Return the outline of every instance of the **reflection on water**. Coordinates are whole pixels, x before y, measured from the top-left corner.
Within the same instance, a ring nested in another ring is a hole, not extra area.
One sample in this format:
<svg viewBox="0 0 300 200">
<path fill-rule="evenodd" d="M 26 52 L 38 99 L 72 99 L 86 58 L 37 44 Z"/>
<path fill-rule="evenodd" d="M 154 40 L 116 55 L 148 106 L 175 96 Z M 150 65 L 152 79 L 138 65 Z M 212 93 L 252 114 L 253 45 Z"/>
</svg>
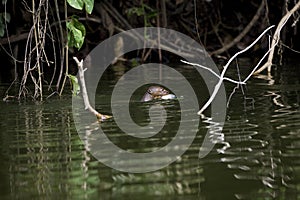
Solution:
<svg viewBox="0 0 300 200">
<path fill-rule="evenodd" d="M 140 174 L 123 173 L 112 169 L 98 162 L 84 147 L 85 141 L 81 141 L 76 131 L 71 110 L 71 98 L 61 99 L 52 99 L 42 104 L 26 103 L 0 103 L 0 157 L 1 161 L 0 172 L 0 199 L 7 199 L 143 199 L 277 199 L 299 199 L 300 177 L 300 86 L 299 65 L 285 66 L 281 72 L 276 73 L 274 79 L 265 79 L 261 77 L 251 79 L 244 90 L 245 96 L 240 90 L 234 94 L 229 105 L 227 118 L 223 132 L 215 136 L 216 145 L 212 152 L 204 158 L 198 159 L 200 145 L 202 144 L 207 127 L 212 125 L 207 121 L 203 120 L 199 127 L 199 131 L 195 140 L 187 152 L 171 165 L 158 171 Z M 121 133 L 116 124 L 111 120 L 101 125 L 110 139 L 125 149 L 136 151 L 147 152 L 167 144 L 174 136 L 172 130 L 179 115 L 178 106 L 169 101 L 164 103 L 167 108 L 168 119 L 171 125 L 148 141 L 131 140 L 125 134 Z M 146 114 L 142 112 L 149 105 L 136 103 L 131 111 L 139 110 L 135 120 L 142 125 L 150 122 Z M 109 100 L 105 94 L 98 97 L 102 101 L 96 106 L 106 113 L 110 110 Z M 190 69 L 181 69 L 182 73 L 193 78 L 194 74 Z M 227 91 L 229 95 L 232 88 L 232 84 L 227 84 Z M 99 128 L 98 124 L 94 125 Z"/>
</svg>

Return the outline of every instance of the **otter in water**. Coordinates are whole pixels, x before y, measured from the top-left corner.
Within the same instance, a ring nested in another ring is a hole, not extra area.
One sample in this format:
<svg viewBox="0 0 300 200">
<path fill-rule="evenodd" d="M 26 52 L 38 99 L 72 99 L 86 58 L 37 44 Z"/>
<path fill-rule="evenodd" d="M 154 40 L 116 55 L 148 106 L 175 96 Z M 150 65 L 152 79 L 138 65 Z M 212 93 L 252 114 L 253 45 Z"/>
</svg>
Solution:
<svg viewBox="0 0 300 200">
<path fill-rule="evenodd" d="M 146 92 L 141 100 L 143 102 L 151 101 L 152 100 L 156 99 L 160 99 L 164 96 L 169 95 L 169 91 L 160 86 L 152 86 L 148 88 L 147 92 Z"/>
</svg>

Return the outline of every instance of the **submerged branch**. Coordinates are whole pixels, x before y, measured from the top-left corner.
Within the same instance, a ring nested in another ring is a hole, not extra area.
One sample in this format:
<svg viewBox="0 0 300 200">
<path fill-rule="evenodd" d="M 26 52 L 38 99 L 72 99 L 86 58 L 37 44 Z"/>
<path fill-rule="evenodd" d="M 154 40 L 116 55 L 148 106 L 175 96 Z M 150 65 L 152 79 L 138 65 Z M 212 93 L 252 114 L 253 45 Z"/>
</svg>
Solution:
<svg viewBox="0 0 300 200">
<path fill-rule="evenodd" d="M 83 60 L 79 61 L 76 57 L 73 57 L 78 67 L 78 70 L 79 80 L 81 84 L 81 89 L 84 102 L 85 109 L 88 110 L 95 115 L 98 119 L 98 120 L 103 121 L 103 120 L 111 118 L 111 116 L 105 115 L 104 115 L 100 113 L 91 106 L 89 100 L 85 83 L 84 74 L 84 72 L 88 69 L 83 69 Z"/>
<path fill-rule="evenodd" d="M 241 81 L 235 81 L 231 79 L 225 77 L 225 74 L 229 66 L 236 57 L 241 54 L 245 52 L 255 45 L 265 34 L 268 31 L 275 26 L 271 26 L 266 29 L 259 35 L 255 41 L 254 41 L 248 46 L 244 49 L 238 52 L 233 56 L 231 57 L 224 67 L 222 73 L 221 71 L 221 75 L 218 75 L 210 69 L 201 65 L 195 63 L 183 62 L 190 65 L 191 65 L 200 67 L 207 70 L 219 78 L 219 80 L 217 84 L 216 84 L 212 93 L 209 99 L 202 107 L 198 112 L 197 114 L 200 115 L 204 112 L 203 111 L 207 109 L 214 99 L 218 92 L 224 80 L 229 80 L 227 81 L 233 82 L 239 84 L 245 84 L 248 79 L 253 73 L 254 71 L 251 72 L 251 73 L 245 80 Z M 261 63 L 264 58 L 264 57 L 259 61 L 259 65 Z M 268 54 L 270 50 L 265 54 L 266 55 Z M 256 68 L 258 66 L 257 64 Z"/>
</svg>

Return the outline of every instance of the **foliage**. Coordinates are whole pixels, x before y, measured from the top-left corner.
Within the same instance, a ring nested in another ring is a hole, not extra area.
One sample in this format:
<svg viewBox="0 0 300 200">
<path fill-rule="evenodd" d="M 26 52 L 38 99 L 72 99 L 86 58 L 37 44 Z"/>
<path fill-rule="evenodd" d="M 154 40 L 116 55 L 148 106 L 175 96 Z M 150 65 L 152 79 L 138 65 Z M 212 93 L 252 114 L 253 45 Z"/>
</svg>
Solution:
<svg viewBox="0 0 300 200">
<path fill-rule="evenodd" d="M 73 96 L 77 96 L 79 94 L 80 90 L 80 88 L 77 77 L 72 75 L 68 74 L 69 79 L 70 78 L 72 85 L 72 92 Z"/>
<path fill-rule="evenodd" d="M 84 39 L 86 34 L 86 30 L 84 25 L 80 22 L 78 20 L 75 16 L 73 16 L 70 21 L 67 22 L 68 36 L 68 46 L 71 47 L 75 47 L 78 49 L 80 49 L 82 46 L 84 42 Z"/>
<path fill-rule="evenodd" d="M 86 30 L 84 25 L 80 22 L 76 16 L 72 16 L 70 20 L 67 22 L 68 36 L 68 46 L 71 47 L 75 47 L 79 50 L 82 46 L 83 45 L 86 34 Z M 89 14 L 91 14 L 94 6 L 94 0 L 67 0 L 68 4 L 72 7 L 76 9 L 82 10 L 84 6 L 85 7 L 85 11 Z M 75 96 L 79 94 L 80 90 L 80 88 L 77 77 L 69 74 L 67 75 L 70 79 L 72 84 L 72 94 Z"/>
<path fill-rule="evenodd" d="M 9 13 L 5 12 L 1 13 L 0 14 L 0 37 L 3 37 L 5 32 L 5 22 L 10 22 L 10 20 L 11 18 Z"/>
<path fill-rule="evenodd" d="M 140 16 L 144 16 L 144 26 L 151 26 L 150 20 L 153 18 L 155 18 L 157 15 L 157 11 L 156 11 L 150 7 L 143 3 L 142 3 L 141 7 L 134 7 L 127 9 L 126 13 L 127 13 L 128 16 L 131 16 L 135 14 L 135 15 Z"/>
<path fill-rule="evenodd" d="M 84 26 L 81 22 L 79 22 L 76 16 L 72 16 L 70 21 L 67 22 L 68 36 L 68 46 L 71 47 L 75 47 L 79 50 L 82 46 L 85 38 L 86 32 L 86 30 Z M 91 14 L 94 6 L 94 0 L 67 0 L 68 4 L 75 9 L 82 10 L 84 6 L 86 11 L 89 14 Z"/>
<path fill-rule="evenodd" d="M 84 6 L 86 11 L 89 14 L 91 14 L 94 6 L 94 0 L 67 0 L 68 4 L 72 7 L 76 9 L 81 10 L 82 10 Z"/>
<path fill-rule="evenodd" d="M 95 44 L 112 35 L 115 31 L 128 30 L 134 27 L 160 26 L 173 29 L 188 35 L 201 43 L 210 51 L 210 55 L 219 55 L 225 52 L 232 53 L 231 49 L 242 48 L 250 44 L 261 31 L 269 24 L 277 24 L 281 15 L 299 1 L 286 1 L 282 4 L 254 4 L 249 1 L 237 0 L 234 7 L 224 1 L 142 1 L 138 0 L 128 1 L 111 1 L 79 0 L 51 1 L 47 0 L 19 1 L 0 0 L 0 37 L 8 37 L 0 41 L 5 50 L 2 55 L 6 52 L 10 54 L 4 61 L 9 60 L 8 67 L 2 67 L 0 73 L 0 81 L 12 81 L 20 85 L 19 97 L 29 95 L 34 90 L 28 90 L 27 86 L 35 81 L 42 84 L 35 84 L 37 96 L 31 95 L 35 98 L 46 94 L 42 92 L 43 84 L 49 83 L 50 87 L 53 83 L 60 96 L 70 73 L 76 73 L 76 69 L 69 67 L 69 60 L 74 54 L 81 57 L 85 55 Z M 295 48 L 299 46 L 297 32 L 287 28 L 280 36 L 284 44 Z M 128 55 L 128 59 L 132 57 L 141 58 L 141 63 L 151 56 L 151 51 L 143 49 L 143 51 L 138 51 L 136 55 L 132 54 Z M 296 31 L 298 19 L 296 11 L 287 22 L 287 27 L 293 27 Z M 258 44 L 258 51 L 254 49 L 255 55 L 260 53 L 271 45 L 265 40 Z M 77 52 L 82 48 L 87 37 L 93 37 L 82 52 Z M 130 67 L 138 65 L 139 59 L 131 61 Z M 148 33 L 145 27 L 144 38 L 148 37 Z M 32 77 L 32 81 L 26 81 L 27 76 Z M 93 16 L 85 16 L 93 12 Z M 107 28 L 112 24 L 113 28 Z M 5 35 L 7 30 L 9 34 Z"/>
</svg>

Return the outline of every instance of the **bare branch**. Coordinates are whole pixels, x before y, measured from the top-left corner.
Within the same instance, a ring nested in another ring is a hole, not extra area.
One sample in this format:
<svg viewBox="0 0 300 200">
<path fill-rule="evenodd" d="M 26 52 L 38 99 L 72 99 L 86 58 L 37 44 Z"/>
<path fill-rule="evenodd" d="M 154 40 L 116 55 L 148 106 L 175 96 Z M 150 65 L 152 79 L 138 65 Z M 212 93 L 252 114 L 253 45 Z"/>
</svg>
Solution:
<svg viewBox="0 0 300 200">
<path fill-rule="evenodd" d="M 87 110 L 88 110 L 95 115 L 98 119 L 98 120 L 103 121 L 103 120 L 111 118 L 111 116 L 105 115 L 104 115 L 100 113 L 91 106 L 89 100 L 85 83 L 84 72 L 88 69 L 83 69 L 83 60 L 79 61 L 76 57 L 73 57 L 78 67 L 78 70 L 79 80 L 81 84 L 81 89 L 84 102 L 85 108 Z"/>
<path fill-rule="evenodd" d="M 197 114 L 200 115 L 204 112 L 203 111 L 207 109 L 217 94 L 220 88 L 223 81 L 226 80 L 227 80 L 234 83 L 241 84 L 245 84 L 246 82 L 253 73 L 254 71 L 243 81 L 237 81 L 224 77 L 227 70 L 232 61 L 239 55 L 245 52 L 255 45 L 265 34 L 268 31 L 275 26 L 270 26 L 259 35 L 258 38 L 247 47 L 244 49 L 238 52 L 232 57 L 229 60 L 224 67 L 222 73 L 221 71 L 221 75 L 219 75 L 212 71 L 211 69 L 201 65 L 194 63 L 190 63 L 185 61 L 181 61 L 187 64 L 200 67 L 207 70 L 219 78 L 219 80 L 217 84 L 215 85 L 214 90 L 211 95 L 209 99 L 198 112 Z M 269 50 L 260 61 L 256 67 L 261 63 L 264 57 L 268 54 L 270 50 Z"/>
<path fill-rule="evenodd" d="M 199 64 L 189 62 L 182 60 L 180 61 L 182 62 L 189 65 L 196 66 L 200 68 L 202 68 L 210 72 L 218 78 L 220 79 L 221 77 L 210 68 L 204 66 Z M 223 79 L 236 84 L 246 84 L 240 81 L 238 81 L 225 77 Z"/>
<path fill-rule="evenodd" d="M 272 61 L 273 59 L 275 47 L 278 43 L 280 38 L 280 34 L 282 29 L 288 20 L 300 7 L 300 1 L 298 1 L 296 5 L 289 11 L 284 15 L 278 24 L 278 25 L 275 31 L 272 41 L 270 51 L 267 62 L 261 67 L 256 71 L 255 70 L 254 74 L 257 74 L 261 72 L 265 69 L 267 68 L 269 74 L 271 71 Z"/>
</svg>

